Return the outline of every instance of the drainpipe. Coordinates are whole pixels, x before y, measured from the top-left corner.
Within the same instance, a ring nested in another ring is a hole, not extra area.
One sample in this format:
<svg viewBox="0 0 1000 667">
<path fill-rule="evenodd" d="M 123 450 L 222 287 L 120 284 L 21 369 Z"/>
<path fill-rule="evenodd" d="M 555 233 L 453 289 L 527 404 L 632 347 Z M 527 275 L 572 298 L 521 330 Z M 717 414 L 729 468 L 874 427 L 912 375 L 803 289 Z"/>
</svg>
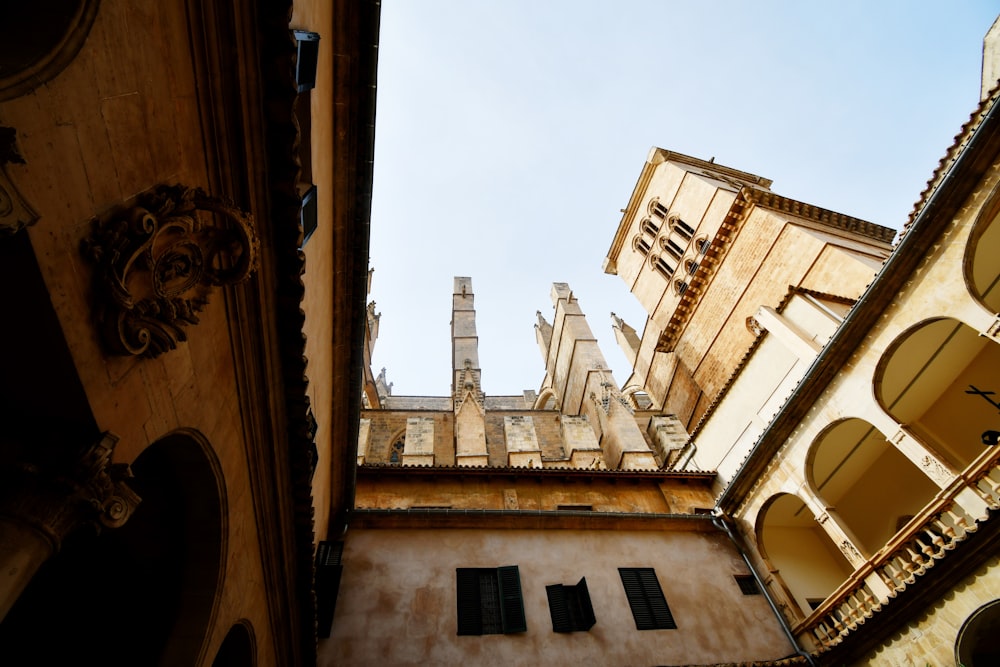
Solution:
<svg viewBox="0 0 1000 667">
<path fill-rule="evenodd" d="M 803 656 L 812 667 L 818 666 L 811 654 L 800 647 L 791 630 L 785 618 L 778 608 L 768 589 L 750 560 L 740 541 L 734 534 L 728 523 L 724 514 L 716 507 L 712 520 L 713 524 L 725 532 L 732 542 L 743 559 L 777 619 L 784 633 L 798 655 Z"/>
</svg>

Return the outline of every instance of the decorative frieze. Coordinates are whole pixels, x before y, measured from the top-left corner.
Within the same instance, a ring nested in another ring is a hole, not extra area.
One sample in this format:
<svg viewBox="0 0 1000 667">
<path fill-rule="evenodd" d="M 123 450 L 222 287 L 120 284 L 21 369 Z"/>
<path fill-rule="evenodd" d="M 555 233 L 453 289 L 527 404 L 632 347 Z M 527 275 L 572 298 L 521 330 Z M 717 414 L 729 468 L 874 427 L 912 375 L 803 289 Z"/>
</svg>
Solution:
<svg viewBox="0 0 1000 667">
<path fill-rule="evenodd" d="M 209 195 L 199 188 L 161 185 L 137 198 L 136 204 L 104 220 L 94 220 L 94 232 L 84 243 L 84 252 L 100 269 L 95 278 L 95 292 L 100 300 L 98 317 L 105 342 L 114 353 L 155 357 L 174 348 L 187 338 L 185 328 L 199 322 L 197 314 L 207 303 L 212 287 L 234 285 L 246 280 L 256 268 L 259 243 L 252 216 L 230 202 Z"/>
</svg>

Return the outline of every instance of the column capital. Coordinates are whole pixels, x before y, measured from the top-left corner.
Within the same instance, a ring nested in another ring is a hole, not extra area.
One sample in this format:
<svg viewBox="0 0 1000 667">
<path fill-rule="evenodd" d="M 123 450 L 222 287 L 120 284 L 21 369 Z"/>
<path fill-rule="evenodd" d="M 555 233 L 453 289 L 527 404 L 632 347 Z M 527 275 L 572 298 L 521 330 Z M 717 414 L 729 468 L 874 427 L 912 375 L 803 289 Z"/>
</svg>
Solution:
<svg viewBox="0 0 1000 667">
<path fill-rule="evenodd" d="M 54 553 L 59 549 L 63 539 L 75 529 L 88 525 L 99 531 L 103 528 L 117 528 L 125 523 L 141 500 L 125 481 L 133 476 L 127 463 L 111 463 L 111 456 L 118 437 L 107 431 L 74 461 L 65 465 L 21 462 L 0 467 L 0 515 L 28 525 L 47 539 Z"/>
</svg>

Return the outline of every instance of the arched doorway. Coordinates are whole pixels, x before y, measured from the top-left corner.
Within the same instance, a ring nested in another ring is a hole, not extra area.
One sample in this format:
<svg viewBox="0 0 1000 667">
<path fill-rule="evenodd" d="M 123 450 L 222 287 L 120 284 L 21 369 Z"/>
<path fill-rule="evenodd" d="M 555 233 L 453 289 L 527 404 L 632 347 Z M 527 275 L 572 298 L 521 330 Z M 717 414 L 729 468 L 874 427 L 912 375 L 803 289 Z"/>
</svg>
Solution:
<svg viewBox="0 0 1000 667">
<path fill-rule="evenodd" d="M 851 575 L 853 568 L 815 519 L 802 500 L 793 494 L 783 493 L 770 498 L 762 509 L 757 522 L 757 538 L 759 550 L 772 569 L 776 570 L 783 584 L 800 608 L 805 617 Z"/>
<path fill-rule="evenodd" d="M 172 434 L 147 447 L 131 466 L 135 478 L 129 484 L 143 499 L 126 525 L 99 535 L 88 530 L 69 536 L 60 552 L 43 565 L 0 626 L 0 655 L 16 664 L 21 655 L 28 660 L 22 664 L 87 664 L 120 665 L 198 664 L 215 608 L 216 592 L 222 580 L 226 528 L 225 495 L 218 464 L 208 443 L 197 433 L 184 431 Z"/>
</svg>

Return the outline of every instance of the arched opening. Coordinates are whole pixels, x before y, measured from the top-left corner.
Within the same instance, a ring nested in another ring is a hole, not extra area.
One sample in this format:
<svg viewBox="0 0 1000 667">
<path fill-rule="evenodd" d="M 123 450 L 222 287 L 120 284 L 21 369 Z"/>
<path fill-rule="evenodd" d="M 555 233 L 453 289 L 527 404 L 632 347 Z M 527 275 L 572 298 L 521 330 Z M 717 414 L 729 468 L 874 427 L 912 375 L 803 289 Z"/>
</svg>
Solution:
<svg viewBox="0 0 1000 667">
<path fill-rule="evenodd" d="M 253 667 L 256 663 L 256 645 L 253 630 L 248 621 L 243 620 L 233 625 L 227 634 L 212 663 L 212 667 Z"/>
<path fill-rule="evenodd" d="M 777 572 L 783 584 L 800 608 L 803 616 L 807 615 L 833 592 L 852 573 L 853 569 L 812 515 L 801 499 L 792 494 L 780 494 L 767 501 L 757 521 L 757 539 L 761 554 Z"/>
<path fill-rule="evenodd" d="M 992 313 L 1000 313 L 1000 260 L 1000 223 L 1000 192 L 994 194 L 990 204 L 985 207 L 980 217 L 976 222 L 966 249 L 964 264 L 966 283 L 973 296 L 978 300 Z"/>
<path fill-rule="evenodd" d="M 898 530 L 933 498 L 938 489 L 918 468 L 886 440 L 885 436 L 867 421 L 853 418 L 837 422 L 825 430 L 812 445 L 807 461 L 806 476 L 819 497 L 835 508 L 841 519 L 860 542 L 859 547 L 869 554 L 877 552 Z M 884 480 L 892 480 L 892 484 L 886 484 Z M 871 510 L 875 507 L 879 508 L 878 513 Z"/>
<path fill-rule="evenodd" d="M 28 3 L 8 3 L 4 8 L 5 17 L 0 27 L 0 101 L 26 94 L 57 75 L 74 59 L 86 40 L 98 12 L 99 0 L 41 0 Z"/>
<path fill-rule="evenodd" d="M 99 535 L 84 530 L 67 538 L 60 552 L 44 564 L 0 626 L 0 654 L 20 665 L 16 657 L 25 656 L 24 664 L 87 664 L 120 665 L 198 664 L 215 610 L 216 593 L 222 579 L 226 522 L 224 493 L 217 461 L 207 444 L 197 434 L 178 431 L 147 447 L 131 466 L 135 478 L 129 484 L 143 500 L 123 527 Z"/>
<path fill-rule="evenodd" d="M 960 321 L 943 318 L 922 322 L 903 333 L 884 354 L 877 367 L 874 380 L 875 397 L 885 411 L 898 422 L 906 425 L 916 436 L 957 469 L 964 469 L 984 451 L 983 434 L 991 430 L 1000 430 L 1000 418 L 995 402 L 1000 394 L 1000 348 Z"/>
<path fill-rule="evenodd" d="M 976 610 L 965 622 L 959 632 L 955 647 L 956 657 L 956 663 L 965 667 L 986 667 L 1000 664 L 1000 600 L 995 600 Z"/>
</svg>

